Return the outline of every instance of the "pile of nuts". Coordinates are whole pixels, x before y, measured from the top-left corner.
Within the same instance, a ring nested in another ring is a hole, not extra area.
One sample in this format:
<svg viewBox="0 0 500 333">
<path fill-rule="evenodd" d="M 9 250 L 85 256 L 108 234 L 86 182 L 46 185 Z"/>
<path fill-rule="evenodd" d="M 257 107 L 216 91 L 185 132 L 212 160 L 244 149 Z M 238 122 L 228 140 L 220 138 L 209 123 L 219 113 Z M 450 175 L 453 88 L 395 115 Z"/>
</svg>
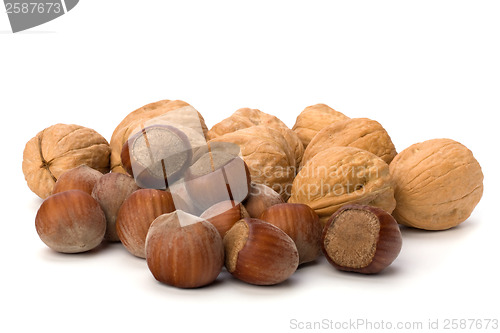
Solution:
<svg viewBox="0 0 500 333">
<path fill-rule="evenodd" d="M 157 280 L 175 287 L 192 288 L 208 285 L 217 279 L 223 268 L 239 280 L 256 285 L 275 285 L 288 279 L 301 264 L 314 261 L 322 254 L 332 266 L 340 270 L 369 274 L 379 273 L 391 264 L 401 252 L 402 240 L 399 224 L 426 230 L 445 230 L 458 225 L 467 219 L 481 198 L 483 190 L 483 173 L 471 151 L 452 139 L 435 139 L 415 144 L 398 153 L 387 131 L 376 121 L 365 118 L 350 118 L 324 104 L 308 106 L 298 117 L 292 130 L 277 118 L 256 109 L 242 108 L 208 130 L 202 115 L 186 102 L 164 100 L 149 104 L 127 115 L 114 131 L 110 143 L 94 130 L 76 125 L 57 124 L 43 130 L 27 143 L 23 155 L 23 173 L 30 189 L 44 200 L 36 214 L 35 225 L 41 240 L 53 250 L 64 253 L 78 253 L 94 249 L 104 241 L 121 243 L 134 256 L 145 258 L 149 269 Z"/>
</svg>

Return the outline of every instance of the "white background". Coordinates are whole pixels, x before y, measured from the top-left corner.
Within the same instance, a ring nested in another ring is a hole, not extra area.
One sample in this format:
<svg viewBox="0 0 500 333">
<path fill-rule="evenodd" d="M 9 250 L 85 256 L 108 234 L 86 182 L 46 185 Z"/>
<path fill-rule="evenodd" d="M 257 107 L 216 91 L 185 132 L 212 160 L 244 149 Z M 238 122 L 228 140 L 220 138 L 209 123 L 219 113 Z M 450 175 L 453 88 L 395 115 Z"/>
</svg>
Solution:
<svg viewBox="0 0 500 333">
<path fill-rule="evenodd" d="M 498 208 L 498 123 L 495 116 L 500 110 L 500 1 L 284 1 L 112 1 L 82 0 L 69 14 L 20 34 L 11 34 L 6 13 L 0 12 L 0 97 L 3 189 L 1 193 L 1 233 L 0 332 L 148 332 L 206 331 L 211 332 L 293 332 L 292 319 L 302 322 L 328 320 L 340 322 L 361 318 L 375 322 L 422 321 L 426 329 L 428 320 L 463 319 L 498 319 L 500 232 Z M 467 145 L 481 164 L 485 177 L 484 197 L 468 221 L 447 232 L 431 232 L 403 229 L 404 242 L 401 255 L 388 270 L 376 277 L 337 272 L 322 259 L 299 270 L 288 282 L 271 288 L 246 285 L 223 273 L 213 286 L 195 290 L 181 290 L 160 284 L 150 275 L 145 262 L 130 255 L 119 243 L 82 255 L 60 255 L 45 247 L 35 232 L 34 219 L 41 200 L 27 188 L 21 169 L 23 145 L 40 130 L 58 122 L 78 124 L 93 128 L 109 139 L 113 130 L 126 114 L 143 105 L 161 99 L 183 99 L 204 115 L 209 128 L 241 107 L 252 107 L 277 116 L 291 127 L 303 107 L 323 102 L 351 117 L 368 117 L 383 123 L 399 151 L 416 142 L 446 136 Z"/>
</svg>

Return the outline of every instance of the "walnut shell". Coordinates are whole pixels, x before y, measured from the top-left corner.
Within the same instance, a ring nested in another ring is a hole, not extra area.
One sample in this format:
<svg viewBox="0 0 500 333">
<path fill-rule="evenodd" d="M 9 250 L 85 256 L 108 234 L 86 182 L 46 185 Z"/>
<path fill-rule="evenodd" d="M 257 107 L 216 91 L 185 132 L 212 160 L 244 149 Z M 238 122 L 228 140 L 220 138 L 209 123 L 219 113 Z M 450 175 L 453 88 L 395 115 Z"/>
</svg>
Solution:
<svg viewBox="0 0 500 333">
<path fill-rule="evenodd" d="M 334 212 L 346 204 L 359 204 L 375 206 L 383 209 L 391 214 L 396 205 L 392 181 L 389 172 L 389 166 L 381 158 L 367 151 L 352 147 L 333 147 L 319 153 L 309 160 L 300 171 L 293 182 L 291 196 L 288 202 L 293 203 L 303 203 L 308 205 L 320 216 L 320 222 L 324 225 Z"/>
<path fill-rule="evenodd" d="M 417 228 L 429 230 L 442 230 L 451 228 L 466 220 L 480 200 L 483 192 L 483 175 L 479 164 L 470 150 L 460 143 L 450 139 L 434 139 L 412 145 L 404 150 L 396 156 L 390 165 L 390 170 L 395 186 L 395 194 L 397 205 L 393 215 L 400 224 Z"/>
<path fill-rule="evenodd" d="M 177 100 L 172 101 L 168 100 L 164 100 L 157 102 L 148 104 L 128 114 L 120 123 L 114 131 L 110 142 L 111 150 L 111 171 L 116 172 L 127 173 L 121 164 L 121 153 L 123 145 L 131 136 L 140 131 L 143 127 L 160 124 L 167 125 L 172 125 L 183 131 L 189 138 L 192 147 L 198 147 L 199 145 L 206 144 L 205 138 L 207 134 L 208 130 L 202 115 L 187 103 L 183 101 Z"/>
<path fill-rule="evenodd" d="M 107 173 L 109 170 L 110 147 L 106 139 L 92 129 L 77 125 L 57 124 L 47 128 L 40 132 L 33 138 L 27 142 L 23 154 L 23 158 L 22 169 L 29 188 L 36 194 L 43 199 L 51 195 L 55 184 L 60 175 L 66 171 L 84 164 L 103 173 Z"/>
<path fill-rule="evenodd" d="M 208 134 L 210 139 L 242 129 L 254 126 L 267 126 L 280 132 L 291 147 L 293 153 L 296 161 L 296 167 L 300 164 L 304 150 L 303 145 L 297 134 L 285 125 L 281 120 L 276 117 L 263 112 L 257 109 L 241 108 L 235 112 L 230 116 L 212 127 Z"/>
<path fill-rule="evenodd" d="M 316 135 L 310 142 L 304 154 L 302 161 L 302 165 L 318 153 L 332 146 L 342 146 L 359 148 L 370 152 L 382 158 L 388 165 L 396 155 L 396 149 L 390 137 L 384 128 L 376 121 L 366 118 L 354 118 L 338 121 L 325 127 L 320 131 Z"/>
<path fill-rule="evenodd" d="M 304 148 L 306 148 L 315 135 L 323 128 L 340 120 L 350 119 L 348 117 L 341 113 L 324 104 L 316 104 L 305 108 L 298 116 L 295 124 L 292 129 L 293 129 L 303 143 Z"/>
<path fill-rule="evenodd" d="M 266 185 L 270 187 L 280 194 L 285 201 L 290 196 L 290 189 L 295 173 L 295 161 L 293 152 L 281 133 L 271 128 L 264 126 L 253 126 L 229 133 L 210 140 L 209 144 L 213 142 L 231 142 L 240 146 L 242 157 L 248 167 L 251 177 L 252 182 Z"/>
</svg>

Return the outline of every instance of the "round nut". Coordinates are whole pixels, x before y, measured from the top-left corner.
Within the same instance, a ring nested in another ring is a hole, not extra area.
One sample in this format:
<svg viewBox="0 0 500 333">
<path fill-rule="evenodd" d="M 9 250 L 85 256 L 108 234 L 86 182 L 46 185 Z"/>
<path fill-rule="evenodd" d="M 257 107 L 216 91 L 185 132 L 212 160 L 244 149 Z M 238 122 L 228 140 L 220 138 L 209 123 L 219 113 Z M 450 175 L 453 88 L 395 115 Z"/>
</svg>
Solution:
<svg viewBox="0 0 500 333">
<path fill-rule="evenodd" d="M 365 204 L 379 207 L 391 213 L 396 205 L 392 180 L 389 173 L 389 166 L 383 160 L 371 153 L 358 148 L 346 147 L 332 147 L 318 154 L 306 163 L 293 182 L 292 193 L 289 203 L 304 203 L 311 207 L 320 216 L 320 222 L 324 225 L 331 215 L 343 206 L 350 203 Z"/>
<path fill-rule="evenodd" d="M 250 176 L 248 168 L 246 164 L 240 157 L 221 151 L 209 151 L 202 156 L 186 171 L 184 179 L 186 189 L 195 206 L 201 210 L 205 210 L 216 203 L 227 200 L 232 200 L 238 203 L 242 202 L 248 195 L 250 184 Z"/>
<path fill-rule="evenodd" d="M 299 264 L 314 261 L 321 253 L 321 246 L 320 241 L 322 233 L 322 225 L 320 224 L 318 215 L 308 206 L 304 204 L 283 203 L 271 206 L 260 215 L 260 219 L 274 225 L 284 231 L 295 242 L 299 256 Z"/>
<path fill-rule="evenodd" d="M 137 257 L 146 258 L 145 247 L 146 237 L 151 224 L 158 216 L 175 211 L 175 207 L 172 196 L 169 192 L 160 190 L 150 189 L 140 189 L 131 194 L 123 203 L 119 209 L 116 221 L 116 227 L 118 236 L 122 243 L 129 252 Z"/>
<path fill-rule="evenodd" d="M 192 148 L 186 135 L 175 127 L 167 125 L 154 125 L 145 128 L 131 136 L 124 145 L 122 149 L 121 158 L 123 166 L 130 175 L 134 177 L 138 185 L 143 188 L 165 189 L 180 178 L 191 164 L 192 152 Z"/>
<path fill-rule="evenodd" d="M 296 161 L 295 166 L 300 164 L 304 150 L 303 144 L 295 132 L 290 129 L 280 120 L 276 117 L 263 112 L 257 109 L 245 108 L 241 108 L 235 112 L 229 117 L 213 126 L 211 130 L 208 133 L 210 139 L 211 139 L 245 128 L 262 125 L 263 126 L 269 127 L 281 133 L 289 145 Z"/>
<path fill-rule="evenodd" d="M 241 203 L 237 203 L 232 200 L 228 200 L 217 203 L 206 210 L 199 217 L 205 219 L 210 223 L 215 226 L 221 236 L 224 237 L 225 233 L 238 221 L 245 217 L 249 217 L 248 213 L 244 207 Z"/>
<path fill-rule="evenodd" d="M 451 139 L 435 139 L 412 145 L 398 154 L 390 165 L 390 172 L 395 184 L 395 194 L 397 205 L 393 213 L 394 216 L 399 223 L 408 226 L 428 230 L 442 230 L 451 228 L 461 223 L 467 219 L 481 199 L 483 191 L 483 175 L 479 164 L 470 150 L 463 145 Z"/>
<path fill-rule="evenodd" d="M 302 142 L 305 149 L 306 149 L 313 137 L 323 128 L 331 124 L 341 120 L 349 119 L 350 118 L 341 113 L 324 104 L 316 104 L 305 108 L 298 116 L 295 124 L 292 129 L 295 131 Z"/>
<path fill-rule="evenodd" d="M 247 283 L 258 285 L 272 285 L 280 283 L 286 280 L 296 271 L 299 261 L 297 249 L 295 244 L 291 238 L 284 232 L 272 224 L 256 219 L 250 218 L 246 218 L 237 222 L 226 234 L 223 240 L 225 249 L 226 262 L 225 263 L 227 270 L 235 277 Z"/>
<path fill-rule="evenodd" d="M 76 125 L 57 124 L 47 128 L 40 132 L 26 144 L 23 154 L 23 158 L 22 169 L 29 188 L 36 194 L 43 199 L 51 195 L 56 181 L 64 172 L 80 165 L 84 164 L 103 173 L 109 172 L 109 164 L 110 148 L 108 142 L 100 134 L 93 130 L 88 128 Z"/>
<path fill-rule="evenodd" d="M 284 203 L 283 198 L 275 191 L 267 185 L 261 184 L 251 183 L 249 195 L 243 203 L 250 217 L 255 218 L 259 218 L 266 209 L 272 206 L 277 204 Z"/>
<path fill-rule="evenodd" d="M 85 165 L 81 165 L 63 173 L 56 182 L 53 190 L 53 194 L 70 190 L 76 189 L 81 190 L 89 194 L 91 194 L 95 184 L 103 175 L 102 173 Z"/>
<path fill-rule="evenodd" d="M 361 205 L 346 205 L 336 212 L 328 221 L 323 232 L 322 241 L 323 251 L 329 263 L 339 270 L 371 274 L 378 273 L 390 265 L 400 253 L 402 245 L 402 237 L 397 223 L 391 215 L 380 208 Z"/>
<path fill-rule="evenodd" d="M 127 197 L 135 191 L 139 189 L 133 178 L 128 175 L 119 173 L 108 173 L 99 178 L 94 187 L 91 196 L 98 201 L 106 217 L 107 225 L 106 229 L 105 240 L 112 241 L 120 241 L 116 229 L 116 218 L 120 207 Z"/>
<path fill-rule="evenodd" d="M 224 250 L 221 236 L 212 224 L 205 220 L 180 211 L 159 216 L 152 224 L 147 235 L 146 246 L 146 258 L 149 269 L 155 278 L 162 283 L 181 288 L 195 288 L 207 285 L 215 281 L 222 269 L 224 262 Z"/>
<path fill-rule="evenodd" d="M 76 253 L 88 251 L 98 246 L 103 239 L 106 228 L 106 222 L 105 217 L 98 203 L 88 194 L 80 190 L 69 190 L 64 192 L 58 193 L 50 196 L 44 200 L 37 213 L 35 221 L 36 230 L 40 238 L 46 245 L 57 252 L 68 253 Z"/>
<path fill-rule="evenodd" d="M 190 132 L 189 139 L 192 147 L 196 147 L 198 144 L 205 143 L 205 137 L 208 130 L 202 115 L 186 102 L 178 100 L 163 100 L 148 104 L 128 114 L 115 129 L 110 140 L 111 154 L 110 160 L 111 162 L 111 170 L 114 172 L 126 173 L 122 166 L 121 157 L 122 148 L 126 141 L 135 133 L 145 127 L 157 124 L 170 125 L 181 129 L 186 133 Z"/>
<path fill-rule="evenodd" d="M 368 151 L 376 155 L 389 164 L 396 155 L 396 149 L 385 129 L 376 121 L 365 118 L 352 118 L 354 119 L 339 120 L 325 127 L 318 132 L 310 142 L 304 154 L 302 161 L 302 165 L 304 164 L 318 153 L 333 146 L 356 147 Z"/>
<path fill-rule="evenodd" d="M 209 145 L 215 142 L 231 142 L 238 145 L 241 150 L 242 157 L 248 167 L 252 182 L 267 185 L 280 194 L 284 200 L 289 198 L 291 184 L 295 175 L 295 162 L 294 155 L 289 145 L 280 132 L 265 126 L 253 126 L 220 136 L 209 141 Z"/>
</svg>

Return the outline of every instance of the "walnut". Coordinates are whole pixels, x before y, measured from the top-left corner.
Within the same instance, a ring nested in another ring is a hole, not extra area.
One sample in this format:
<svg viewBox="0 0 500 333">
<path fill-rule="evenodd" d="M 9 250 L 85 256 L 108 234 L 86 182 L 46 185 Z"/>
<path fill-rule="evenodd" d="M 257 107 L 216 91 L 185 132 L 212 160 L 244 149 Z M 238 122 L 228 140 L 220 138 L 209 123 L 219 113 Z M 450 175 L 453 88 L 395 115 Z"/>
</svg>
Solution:
<svg viewBox="0 0 500 333">
<path fill-rule="evenodd" d="M 305 108 L 297 117 L 296 122 L 292 129 L 294 130 L 302 142 L 305 149 L 306 148 L 315 135 L 323 128 L 340 120 L 350 119 L 348 117 L 324 104 L 316 104 Z"/>
<path fill-rule="evenodd" d="M 57 124 L 42 130 L 33 138 L 27 142 L 23 154 L 23 158 L 22 169 L 29 188 L 36 194 L 43 199 L 51 195 L 55 184 L 60 175 L 66 171 L 82 165 L 86 165 L 99 171 L 105 173 L 109 171 L 109 164 L 110 148 L 108 143 L 105 138 L 95 131 L 91 129 L 77 125 Z"/>
<path fill-rule="evenodd" d="M 240 146 L 242 157 L 248 167 L 251 177 L 252 182 L 266 185 L 270 187 L 280 194 L 285 201 L 289 197 L 290 189 L 295 173 L 295 161 L 293 152 L 284 137 L 277 130 L 264 126 L 254 126 L 242 129 L 215 138 L 209 141 L 209 145 L 214 142 L 230 142 Z"/>
<path fill-rule="evenodd" d="M 212 127 L 209 133 L 209 138 L 213 138 L 242 129 L 260 125 L 269 127 L 280 132 L 290 146 L 296 162 L 295 167 L 300 164 L 304 150 L 303 144 L 295 132 L 288 128 L 281 120 L 276 117 L 263 112 L 257 109 L 241 108 L 233 113 L 232 115 Z"/>
<path fill-rule="evenodd" d="M 316 135 L 310 142 L 306 149 L 301 163 L 304 164 L 310 159 L 318 153 L 332 146 L 345 146 L 359 148 L 370 152 L 382 158 L 388 165 L 396 155 L 396 149 L 390 137 L 384 128 L 376 121 L 365 118 L 355 118 L 338 121 L 330 125 L 325 127 L 320 131 Z"/>
<path fill-rule="evenodd" d="M 434 139 L 412 145 L 404 150 L 396 156 L 390 165 L 390 171 L 395 184 L 395 194 L 397 205 L 393 215 L 400 224 L 417 228 L 429 230 L 442 230 L 451 228 L 466 220 L 480 200 L 483 192 L 483 175 L 479 164 L 470 150 L 463 145 L 451 139 Z"/>
<path fill-rule="evenodd" d="M 288 202 L 293 203 L 303 203 L 309 205 L 318 214 L 323 225 L 337 210 L 346 204 L 359 204 L 375 206 L 383 209 L 391 214 L 396 205 L 394 197 L 393 185 L 389 172 L 389 166 L 382 159 L 367 151 L 352 147 L 332 147 L 319 153 L 309 160 L 300 171 L 293 182 L 291 196 Z"/>
<path fill-rule="evenodd" d="M 130 137 L 148 126 L 161 124 L 166 125 L 172 125 L 181 130 L 188 136 L 192 147 L 198 147 L 202 145 L 206 145 L 206 137 L 208 130 L 203 117 L 194 108 L 184 101 L 176 100 L 172 101 L 168 100 L 163 100 L 155 103 L 148 104 L 128 114 L 115 129 L 110 142 L 111 150 L 111 171 L 116 172 L 126 173 L 121 164 L 121 153 L 123 145 Z"/>
</svg>

